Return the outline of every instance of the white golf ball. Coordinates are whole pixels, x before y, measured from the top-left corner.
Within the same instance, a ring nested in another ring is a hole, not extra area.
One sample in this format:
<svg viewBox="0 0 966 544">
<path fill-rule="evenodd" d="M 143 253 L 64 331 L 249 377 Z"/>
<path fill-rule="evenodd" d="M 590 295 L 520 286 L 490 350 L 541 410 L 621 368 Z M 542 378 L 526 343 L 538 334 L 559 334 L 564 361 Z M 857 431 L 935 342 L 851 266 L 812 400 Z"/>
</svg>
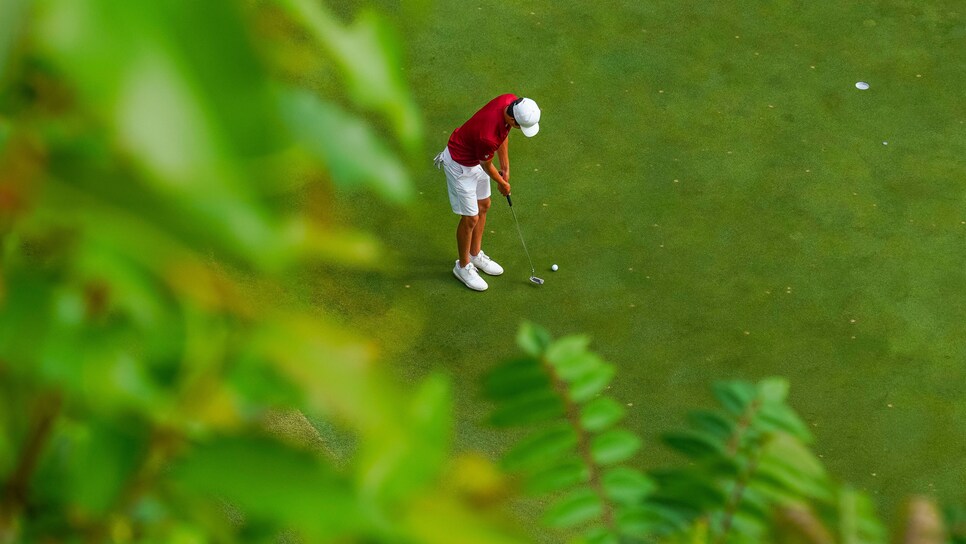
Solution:
<svg viewBox="0 0 966 544">
<path fill-rule="evenodd" d="M 869 89 L 869 84 L 865 82 L 860 81 L 855 84 L 856 89 L 865 90 Z"/>
<path fill-rule="evenodd" d="M 553 272 L 558 270 L 558 266 L 557 264 L 553 264 L 551 268 Z"/>
</svg>

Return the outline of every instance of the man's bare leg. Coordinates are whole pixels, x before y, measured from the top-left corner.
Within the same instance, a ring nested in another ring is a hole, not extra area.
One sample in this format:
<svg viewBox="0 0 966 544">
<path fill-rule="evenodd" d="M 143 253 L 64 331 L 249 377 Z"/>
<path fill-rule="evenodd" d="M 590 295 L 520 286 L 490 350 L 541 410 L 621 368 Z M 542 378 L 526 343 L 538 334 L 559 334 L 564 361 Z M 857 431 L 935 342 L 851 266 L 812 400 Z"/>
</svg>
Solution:
<svg viewBox="0 0 966 544">
<path fill-rule="evenodd" d="M 479 216 L 462 216 L 458 225 L 456 234 L 460 266 L 464 268 L 469 262 L 471 245 L 474 238 L 475 228 L 478 223 Z"/>
<path fill-rule="evenodd" d="M 478 220 L 473 230 L 469 254 L 475 256 L 479 254 L 481 250 L 482 238 L 484 233 L 486 221 L 486 215 L 491 203 L 491 199 L 487 197 L 486 199 L 478 200 L 478 205 L 479 211 Z"/>
</svg>

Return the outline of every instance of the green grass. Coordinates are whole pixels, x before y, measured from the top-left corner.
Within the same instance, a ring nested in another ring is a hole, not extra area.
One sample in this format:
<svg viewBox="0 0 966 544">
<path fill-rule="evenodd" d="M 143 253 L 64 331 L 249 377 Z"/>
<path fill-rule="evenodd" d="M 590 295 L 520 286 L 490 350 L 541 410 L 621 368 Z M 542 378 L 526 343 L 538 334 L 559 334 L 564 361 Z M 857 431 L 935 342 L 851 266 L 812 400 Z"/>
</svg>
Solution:
<svg viewBox="0 0 966 544">
<path fill-rule="evenodd" d="M 481 423 L 488 407 L 478 402 L 478 376 L 515 351 L 513 336 L 522 319 L 537 321 L 557 334 L 588 332 L 595 348 L 620 367 L 613 395 L 631 404 L 629 425 L 649 440 L 642 458 L 646 467 L 680 461 L 656 442 L 656 434 L 681 424 L 686 410 L 709 404 L 711 380 L 782 375 L 792 380 L 792 402 L 817 434 L 817 450 L 835 475 L 871 492 L 887 515 L 910 493 L 933 492 L 947 500 L 966 500 L 966 162 L 966 8 L 954 0 L 863 2 L 716 2 L 711 6 L 629 2 L 621 9 L 571 1 L 513 3 L 486 1 L 380 7 L 391 15 L 403 39 L 406 73 L 427 119 L 426 155 L 412 164 L 419 200 L 405 209 L 391 209 L 366 196 L 343 197 L 339 212 L 348 222 L 373 228 L 391 249 L 385 272 L 304 279 L 345 318 L 382 346 L 385 363 L 406 379 L 440 367 L 456 377 L 460 446 L 498 453 L 505 439 Z M 504 201 L 493 201 L 484 248 L 508 270 L 483 295 L 468 291 L 451 276 L 456 218 L 449 210 L 443 174 L 431 168 L 431 157 L 444 146 L 450 132 L 491 98 L 505 91 L 533 97 L 544 111 L 540 135 L 529 140 L 514 130 L 510 143 L 514 204 L 544 287 L 528 284 L 529 268 Z M 347 18 L 357 12 L 354 3 L 338 7 Z M 853 87 L 860 80 L 871 83 L 868 92 Z"/>
</svg>

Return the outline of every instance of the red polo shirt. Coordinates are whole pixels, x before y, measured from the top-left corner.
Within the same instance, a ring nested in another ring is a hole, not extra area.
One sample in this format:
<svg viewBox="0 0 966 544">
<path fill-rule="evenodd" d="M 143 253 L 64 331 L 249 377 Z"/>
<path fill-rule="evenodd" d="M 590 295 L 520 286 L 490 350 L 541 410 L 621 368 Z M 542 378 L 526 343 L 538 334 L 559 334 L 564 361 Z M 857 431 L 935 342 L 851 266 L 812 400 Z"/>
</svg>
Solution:
<svg viewBox="0 0 966 544">
<path fill-rule="evenodd" d="M 448 146 L 452 159 L 459 164 L 470 167 L 478 165 L 482 162 L 492 160 L 494 153 L 507 137 L 511 127 L 504 121 L 503 112 L 517 97 L 512 94 L 504 94 L 495 98 L 485 105 L 460 127 L 453 132 L 448 142 Z"/>
</svg>

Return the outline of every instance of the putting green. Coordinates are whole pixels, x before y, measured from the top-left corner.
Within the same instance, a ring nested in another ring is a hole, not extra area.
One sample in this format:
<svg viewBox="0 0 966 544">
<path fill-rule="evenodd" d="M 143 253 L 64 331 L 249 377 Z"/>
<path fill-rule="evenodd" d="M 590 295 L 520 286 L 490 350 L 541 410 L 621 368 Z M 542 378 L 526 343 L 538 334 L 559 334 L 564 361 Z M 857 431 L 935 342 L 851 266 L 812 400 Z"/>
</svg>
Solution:
<svg viewBox="0 0 966 544">
<path fill-rule="evenodd" d="M 657 443 L 656 434 L 680 425 L 687 410 L 710 404 L 709 385 L 715 379 L 785 375 L 792 383 L 792 402 L 817 435 L 817 449 L 834 475 L 871 492 L 888 518 L 901 498 L 922 491 L 961 501 L 966 484 L 966 149 L 966 11 L 957 0 L 891 1 L 864 3 L 781 1 L 755 4 L 726 0 L 702 8 L 673 2 L 629 2 L 621 9 L 571 1 L 541 1 L 505 7 L 503 2 L 381 3 L 404 37 L 406 73 L 427 120 L 425 160 L 412 164 L 419 200 L 404 209 L 392 209 L 366 196 L 341 197 L 338 212 L 346 222 L 373 229 L 391 249 L 383 272 L 305 277 L 343 318 L 382 346 L 385 363 L 407 379 L 441 367 L 456 378 L 460 446 L 496 453 L 506 439 L 480 423 L 488 408 L 478 402 L 478 377 L 499 360 L 516 353 L 513 336 L 522 319 L 534 320 L 558 335 L 586 331 L 602 354 L 620 368 L 612 393 L 631 406 L 629 425 L 649 440 L 642 457 L 645 467 L 681 461 Z M 451 131 L 492 97 L 505 91 L 531 96 L 543 109 L 540 135 L 530 140 L 513 130 L 509 144 L 515 209 L 544 286 L 535 288 L 505 200 L 493 200 L 484 249 L 508 270 L 484 294 L 468 291 L 452 277 L 456 217 L 449 210 L 443 174 L 430 165 Z M 347 19 L 358 11 L 352 4 L 338 8 Z"/>
</svg>

